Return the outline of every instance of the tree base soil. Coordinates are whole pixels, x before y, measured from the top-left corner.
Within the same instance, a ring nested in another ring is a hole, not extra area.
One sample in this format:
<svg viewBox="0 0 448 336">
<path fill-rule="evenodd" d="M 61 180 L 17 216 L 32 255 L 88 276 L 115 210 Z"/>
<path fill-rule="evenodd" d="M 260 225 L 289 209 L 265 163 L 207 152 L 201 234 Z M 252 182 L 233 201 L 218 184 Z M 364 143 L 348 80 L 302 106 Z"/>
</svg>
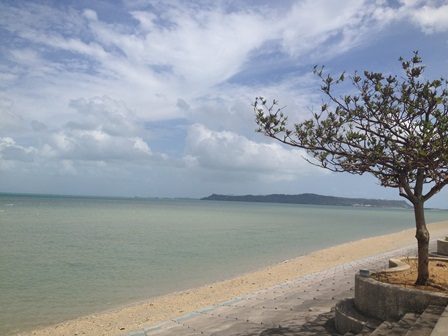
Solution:
<svg viewBox="0 0 448 336">
<path fill-rule="evenodd" d="M 427 285 L 415 285 L 418 273 L 417 266 L 418 263 L 416 259 L 403 260 L 411 266 L 408 270 L 399 272 L 381 272 L 372 274 L 372 278 L 378 281 L 410 288 L 443 293 L 448 294 L 448 261 L 432 260 L 429 261 L 429 271 L 430 277 Z"/>
</svg>

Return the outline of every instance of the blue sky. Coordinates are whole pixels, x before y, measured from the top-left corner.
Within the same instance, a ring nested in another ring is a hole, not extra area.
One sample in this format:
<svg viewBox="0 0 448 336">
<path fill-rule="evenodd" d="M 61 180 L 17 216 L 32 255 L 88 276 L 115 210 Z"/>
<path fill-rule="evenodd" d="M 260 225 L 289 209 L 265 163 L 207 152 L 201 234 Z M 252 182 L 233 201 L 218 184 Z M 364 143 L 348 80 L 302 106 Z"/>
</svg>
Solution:
<svg viewBox="0 0 448 336">
<path fill-rule="evenodd" d="M 366 69 L 391 74 L 400 74 L 399 56 L 410 58 L 417 49 L 427 66 L 425 75 L 430 78 L 448 77 L 448 1 L 373 0 L 193 1 L 158 1 L 136 0 L 110 1 L 1 1 L 0 5 L 0 191 L 13 192 L 121 196 L 202 197 L 212 193 L 235 194 L 303 193 L 307 192 L 348 197 L 399 199 L 397 190 L 380 187 L 373 177 L 331 173 L 305 163 L 301 150 L 286 147 L 254 132 L 256 127 L 251 104 L 257 95 L 278 99 L 292 118 L 303 119 L 322 101 L 317 80 L 312 73 L 314 64 L 324 65 L 333 73 Z M 443 191 L 428 202 L 429 206 L 448 208 L 448 191 Z"/>
</svg>

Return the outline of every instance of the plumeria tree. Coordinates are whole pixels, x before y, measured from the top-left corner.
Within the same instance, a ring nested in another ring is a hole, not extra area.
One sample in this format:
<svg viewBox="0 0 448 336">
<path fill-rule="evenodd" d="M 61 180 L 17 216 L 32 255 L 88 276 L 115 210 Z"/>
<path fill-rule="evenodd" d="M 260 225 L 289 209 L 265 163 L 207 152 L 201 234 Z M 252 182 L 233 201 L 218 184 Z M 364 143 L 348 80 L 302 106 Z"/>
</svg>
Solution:
<svg viewBox="0 0 448 336">
<path fill-rule="evenodd" d="M 326 99 L 317 113 L 311 112 L 310 119 L 291 125 L 284 113 L 284 108 L 279 108 L 278 101 L 268 101 L 262 97 L 257 98 L 253 104 L 258 126 L 257 131 L 288 145 L 305 149 L 310 156 L 308 162 L 335 172 L 345 172 L 356 174 L 370 173 L 378 179 L 382 186 L 397 188 L 400 196 L 406 199 L 413 205 L 415 217 L 416 235 L 418 246 L 418 272 L 417 285 L 428 285 L 429 278 L 428 261 L 430 236 L 426 226 L 424 206 L 425 202 L 441 190 L 448 182 L 448 81 L 443 78 L 433 80 L 423 79 L 424 67 L 417 51 L 409 61 L 399 58 L 405 76 L 401 77 L 366 71 L 362 74 L 355 72 L 353 76 L 348 76 L 345 72 L 335 78 L 328 74 L 324 74 L 324 67 L 315 67 L 314 72 L 322 81 L 321 90 Z M 352 93 L 342 95 L 335 93 L 335 88 L 348 81 L 353 85 Z"/>
</svg>

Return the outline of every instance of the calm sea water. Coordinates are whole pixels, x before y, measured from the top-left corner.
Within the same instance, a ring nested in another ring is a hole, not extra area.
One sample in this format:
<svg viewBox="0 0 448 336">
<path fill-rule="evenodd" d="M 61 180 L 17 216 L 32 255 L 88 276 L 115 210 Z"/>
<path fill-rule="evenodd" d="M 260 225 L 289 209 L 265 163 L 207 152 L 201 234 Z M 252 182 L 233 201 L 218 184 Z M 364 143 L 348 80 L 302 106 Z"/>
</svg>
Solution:
<svg viewBox="0 0 448 336">
<path fill-rule="evenodd" d="M 338 207 L 324 207 L 277 204 L 219 202 L 193 200 L 117 199 L 0 195 L 0 335 L 13 334 L 173 292 L 228 278 L 238 274 L 302 255 L 311 251 L 371 236 L 395 232 L 413 227 L 413 212 L 408 210 Z M 447 211 L 431 211 L 427 213 L 427 222 L 447 221 Z"/>
</svg>

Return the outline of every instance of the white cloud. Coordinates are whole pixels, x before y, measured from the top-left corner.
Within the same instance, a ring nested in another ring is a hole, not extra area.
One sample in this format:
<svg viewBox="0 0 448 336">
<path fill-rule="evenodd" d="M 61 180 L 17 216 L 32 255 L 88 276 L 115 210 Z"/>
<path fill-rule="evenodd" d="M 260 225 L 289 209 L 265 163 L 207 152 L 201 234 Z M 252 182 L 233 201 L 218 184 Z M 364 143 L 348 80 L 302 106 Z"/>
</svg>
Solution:
<svg viewBox="0 0 448 336">
<path fill-rule="evenodd" d="M 135 163 L 149 161 L 151 152 L 148 145 L 142 140 L 137 138 L 129 138 L 118 136 L 112 136 L 100 130 L 87 130 L 83 131 L 77 130 L 63 130 L 48 137 L 46 152 L 50 157 L 68 160 L 87 161 L 102 161 L 106 162 L 123 161 L 121 162 L 131 161 Z"/>
<path fill-rule="evenodd" d="M 375 15 L 378 20 L 385 20 L 388 22 L 398 22 L 403 24 L 409 21 L 413 22 L 420 29 L 427 34 L 440 33 L 448 30 L 448 25 L 447 21 L 448 13 L 448 4 L 443 0 L 399 0 L 399 6 L 395 7 L 382 6 L 377 8 L 375 11 Z"/>
<path fill-rule="evenodd" d="M 341 3 L 336 1 L 311 0 L 297 2 L 293 7 L 290 13 L 283 21 L 284 27 L 281 32 L 283 40 L 283 45 L 287 52 L 293 55 L 299 55 L 308 53 L 324 43 L 324 42 L 343 34 L 351 29 L 359 29 L 361 25 L 362 14 L 369 10 L 364 1 L 356 1 L 346 2 L 341 7 Z M 338 48 L 333 48 L 333 52 L 339 53 Z"/>
<path fill-rule="evenodd" d="M 88 99 L 82 98 L 70 101 L 70 107 L 76 111 L 77 119 L 69 121 L 62 127 L 48 136 L 43 152 L 47 157 L 71 160 L 116 161 L 125 161 L 129 160 L 137 162 L 150 161 L 152 152 L 149 146 L 141 137 L 136 135 L 142 133 L 142 128 L 138 123 L 133 112 L 129 110 L 123 102 L 114 100 L 105 96 Z"/>
<path fill-rule="evenodd" d="M 413 17 L 416 23 L 427 33 L 431 33 L 444 32 L 448 31 L 448 3 L 439 7 L 432 6 L 430 5 L 426 5 L 420 8 L 413 13 Z"/>
<path fill-rule="evenodd" d="M 256 13 L 245 11 L 230 13 L 223 12 L 219 7 L 205 8 L 199 11 L 186 5 L 177 4 L 179 7 L 168 5 L 162 7 L 160 16 L 150 12 L 135 11 L 131 13 L 138 22 L 138 26 L 134 27 L 132 31 L 123 31 L 101 22 L 92 22 L 92 28 L 100 42 L 122 52 L 130 62 L 145 66 L 149 76 L 155 81 L 177 80 L 170 83 L 174 90 L 189 88 L 199 92 L 210 85 L 222 82 L 236 73 L 247 59 L 250 51 L 259 46 L 267 39 L 272 38 L 272 28 L 266 23 L 266 19 Z"/>
<path fill-rule="evenodd" d="M 4 137 L 0 139 L 0 170 L 5 169 L 14 169 L 18 165 L 25 163 L 33 162 L 36 157 L 36 150 L 33 146 L 25 147 L 20 145 L 16 143 L 14 139 L 10 137 Z"/>
<path fill-rule="evenodd" d="M 83 15 L 88 19 L 93 21 L 97 21 L 98 20 L 97 13 L 93 10 L 89 9 L 85 9 L 83 12 Z"/>
<path fill-rule="evenodd" d="M 314 170 L 303 158 L 307 156 L 303 150 L 297 149 L 288 149 L 276 143 L 257 143 L 233 132 L 225 131 L 219 132 L 210 130 L 199 124 L 195 124 L 190 128 L 186 142 L 186 160 L 190 165 L 194 164 L 199 166 L 204 169 L 208 169 L 220 171 L 228 171 L 230 175 L 239 172 L 250 173 L 256 176 L 262 176 L 270 180 L 294 180 L 299 176 L 303 176 Z"/>
<path fill-rule="evenodd" d="M 85 130 L 97 130 L 99 129 L 105 133 L 115 136 L 119 135 L 126 136 L 131 136 L 137 134 L 141 131 L 141 126 L 139 126 L 134 112 L 129 109 L 124 102 L 115 100 L 107 96 L 95 97 L 89 99 L 81 98 L 75 99 L 70 102 L 69 106 L 76 111 L 76 115 L 80 117 L 75 121 L 71 121 L 67 123 L 67 128 Z"/>
<path fill-rule="evenodd" d="M 142 128 L 132 111 L 128 109 L 124 103 L 105 96 L 88 99 L 80 99 L 74 100 L 69 104 L 75 112 L 75 120 L 70 120 L 60 127 L 56 128 L 48 128 L 44 125 L 36 121 L 32 124 L 41 144 L 34 147 L 27 147 L 20 145 L 10 137 L 3 138 L 0 147 L 2 161 L 34 161 L 40 164 L 45 161 L 47 167 L 53 165 L 53 170 L 74 173 L 78 166 L 84 165 L 83 161 L 90 161 L 129 164 L 143 164 L 164 159 L 164 155 L 154 154 L 146 141 L 136 134 L 142 134 Z"/>
<path fill-rule="evenodd" d="M 146 142 L 141 138 L 136 138 L 134 144 L 133 148 L 139 151 L 143 152 L 147 154 L 151 154 L 151 150 Z"/>
</svg>

